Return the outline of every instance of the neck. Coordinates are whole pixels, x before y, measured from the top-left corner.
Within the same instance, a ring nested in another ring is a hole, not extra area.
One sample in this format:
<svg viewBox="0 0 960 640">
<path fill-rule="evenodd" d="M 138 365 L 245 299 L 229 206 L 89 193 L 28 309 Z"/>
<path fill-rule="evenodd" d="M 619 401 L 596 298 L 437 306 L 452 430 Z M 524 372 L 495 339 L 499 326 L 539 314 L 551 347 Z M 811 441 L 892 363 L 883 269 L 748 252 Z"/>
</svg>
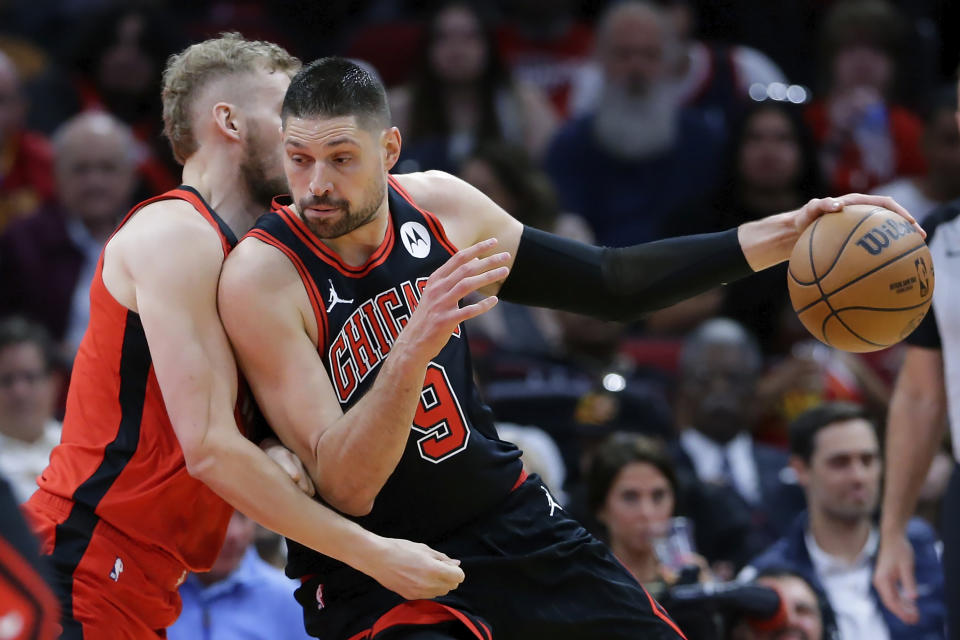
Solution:
<svg viewBox="0 0 960 640">
<path fill-rule="evenodd" d="M 871 524 L 869 518 L 849 519 L 843 519 L 832 517 L 819 509 L 811 509 L 809 527 L 816 544 L 825 552 L 846 562 L 851 562 L 860 554 L 867 542 L 871 529 Z"/>
<path fill-rule="evenodd" d="M 239 167 L 239 159 L 228 156 L 220 150 L 214 150 L 204 155 L 204 151 L 198 151 L 185 161 L 182 177 L 183 184 L 193 187 L 228 226 L 238 238 L 245 234 L 253 225 L 257 218 L 265 212 L 267 205 L 253 201 L 243 180 Z"/>
<path fill-rule="evenodd" d="M 743 204 L 752 212 L 764 214 L 756 218 L 767 215 L 796 208 L 800 204 L 798 194 L 793 190 L 788 189 L 780 190 L 770 190 L 750 188 L 745 186 L 742 192 Z"/>
<path fill-rule="evenodd" d="M 653 551 L 641 552 L 631 550 L 618 541 L 613 541 L 610 548 L 619 561 L 631 572 L 639 583 L 649 583 L 657 580 L 660 575 L 660 563 Z"/>
<path fill-rule="evenodd" d="M 208 587 L 226 578 L 230 574 L 221 574 L 218 572 L 211 572 L 200 572 L 195 574 L 197 579 L 204 587 Z"/>
<path fill-rule="evenodd" d="M 44 433 L 44 424 L 36 425 L 19 425 L 15 424 L 7 424 L 0 427 L 0 433 L 8 437 L 28 444 L 32 444 L 40 440 Z"/>
<path fill-rule="evenodd" d="M 118 219 L 98 220 L 82 220 L 81 222 L 91 236 L 100 243 L 104 243 L 108 240 L 110 235 L 116 227 Z"/>
</svg>

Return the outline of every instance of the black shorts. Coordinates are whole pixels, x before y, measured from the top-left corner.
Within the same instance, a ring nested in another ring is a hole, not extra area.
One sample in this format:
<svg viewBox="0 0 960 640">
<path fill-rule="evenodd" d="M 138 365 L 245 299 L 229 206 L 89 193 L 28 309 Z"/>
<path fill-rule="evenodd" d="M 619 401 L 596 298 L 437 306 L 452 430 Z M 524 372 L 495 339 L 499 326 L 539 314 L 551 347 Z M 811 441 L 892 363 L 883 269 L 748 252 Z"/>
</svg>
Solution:
<svg viewBox="0 0 960 640">
<path fill-rule="evenodd" d="M 509 495 L 500 508 L 441 540 L 430 541 L 431 546 L 461 561 L 467 579 L 457 590 L 435 601 L 408 603 L 370 580 L 339 589 L 336 575 L 313 576 L 297 590 L 297 600 L 303 605 L 307 632 L 324 640 L 364 640 L 377 638 L 384 630 L 401 625 L 422 625 L 455 618 L 479 640 L 584 640 L 671 639 L 683 638 L 671 619 L 605 546 L 557 506 L 537 476 L 532 476 Z"/>
</svg>

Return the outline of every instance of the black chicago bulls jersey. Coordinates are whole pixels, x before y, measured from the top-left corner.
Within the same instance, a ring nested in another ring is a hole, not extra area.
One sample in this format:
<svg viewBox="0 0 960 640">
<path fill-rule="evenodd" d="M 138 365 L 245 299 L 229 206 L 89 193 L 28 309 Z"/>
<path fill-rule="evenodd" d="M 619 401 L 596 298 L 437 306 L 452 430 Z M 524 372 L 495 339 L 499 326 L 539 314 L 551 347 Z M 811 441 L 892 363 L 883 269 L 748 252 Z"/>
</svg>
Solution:
<svg viewBox="0 0 960 640">
<path fill-rule="evenodd" d="M 372 387 L 382 362 L 417 305 L 427 278 L 455 252 L 437 218 L 419 208 L 391 175 L 388 182 L 389 225 L 383 242 L 363 266 L 349 266 L 312 234 L 297 213 L 277 198 L 272 212 L 262 217 L 248 235 L 279 248 L 297 268 L 312 304 L 318 327 L 318 350 L 344 412 Z M 480 401 L 473 381 L 471 361 L 465 331 L 461 325 L 429 365 L 419 405 L 401 461 L 377 497 L 371 514 L 354 520 L 379 535 L 405 538 L 429 543 L 483 515 L 504 500 L 522 473 L 517 447 L 498 439 L 489 410 Z M 293 577 L 332 571 L 343 576 L 345 567 L 291 541 L 288 572 Z"/>
</svg>

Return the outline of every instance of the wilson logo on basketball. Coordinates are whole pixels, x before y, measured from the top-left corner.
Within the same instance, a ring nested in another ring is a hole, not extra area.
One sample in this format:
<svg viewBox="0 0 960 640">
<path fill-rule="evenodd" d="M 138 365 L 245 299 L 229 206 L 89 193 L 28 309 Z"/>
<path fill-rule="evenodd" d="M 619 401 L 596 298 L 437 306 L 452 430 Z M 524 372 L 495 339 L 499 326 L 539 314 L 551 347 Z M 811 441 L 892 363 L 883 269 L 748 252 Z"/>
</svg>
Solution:
<svg viewBox="0 0 960 640">
<path fill-rule="evenodd" d="M 359 385 L 384 359 L 418 304 L 428 278 L 422 277 L 413 282 L 407 281 L 398 286 L 384 291 L 356 307 L 343 324 L 335 339 L 329 344 L 328 357 L 331 377 L 340 402 L 344 403 L 348 401 Z M 459 325 L 453 335 L 460 338 L 461 332 Z"/>
<path fill-rule="evenodd" d="M 889 246 L 891 242 L 912 234 L 918 234 L 916 229 L 904 220 L 886 220 L 883 224 L 876 226 L 860 237 L 856 244 L 866 250 L 872 255 L 878 255 Z"/>
</svg>

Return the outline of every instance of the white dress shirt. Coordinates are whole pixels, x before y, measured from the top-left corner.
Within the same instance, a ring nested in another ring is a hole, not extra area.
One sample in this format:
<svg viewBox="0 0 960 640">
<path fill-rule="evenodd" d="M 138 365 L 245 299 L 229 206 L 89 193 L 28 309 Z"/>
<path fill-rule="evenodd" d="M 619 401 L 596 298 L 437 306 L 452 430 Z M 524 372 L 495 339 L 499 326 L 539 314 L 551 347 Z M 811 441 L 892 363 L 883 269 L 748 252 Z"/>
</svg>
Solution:
<svg viewBox="0 0 960 640">
<path fill-rule="evenodd" d="M 817 544 L 812 534 L 808 531 L 805 536 L 805 543 L 817 576 L 824 588 L 829 602 L 834 611 L 841 640 L 888 640 L 890 635 L 878 603 L 871 591 L 873 564 L 872 557 L 877 548 L 879 537 L 877 530 L 872 529 L 862 550 L 852 562 L 847 562 L 824 551 Z"/>
<path fill-rule="evenodd" d="M 60 442 L 61 425 L 58 421 L 50 420 L 45 424 L 43 434 L 36 442 L 28 443 L 0 433 L 0 471 L 10 483 L 16 499 L 21 503 L 25 502 L 37 488 L 37 478 L 47 466 L 52 449 Z"/>
<path fill-rule="evenodd" d="M 724 457 L 729 466 L 733 488 L 749 503 L 755 505 L 761 502 L 759 475 L 753 453 L 753 445 L 751 437 L 746 433 L 741 433 L 724 445 L 718 443 L 693 428 L 687 428 L 681 433 L 680 444 L 692 460 L 697 477 L 703 482 L 727 482 L 724 471 Z"/>
</svg>

